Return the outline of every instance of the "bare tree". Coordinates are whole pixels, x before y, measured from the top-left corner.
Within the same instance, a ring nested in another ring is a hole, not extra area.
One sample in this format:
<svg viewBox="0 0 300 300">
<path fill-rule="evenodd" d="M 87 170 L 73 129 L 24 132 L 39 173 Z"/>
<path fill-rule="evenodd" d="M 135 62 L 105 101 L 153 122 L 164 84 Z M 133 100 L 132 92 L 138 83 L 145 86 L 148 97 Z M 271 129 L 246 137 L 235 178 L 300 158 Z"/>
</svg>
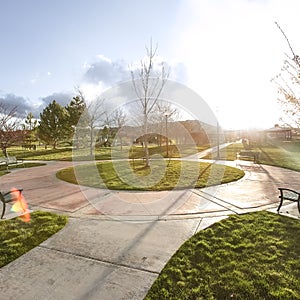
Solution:
<svg viewBox="0 0 300 300">
<path fill-rule="evenodd" d="M 86 103 L 86 107 L 85 111 L 81 115 L 81 117 L 76 127 L 76 140 L 84 141 L 88 130 L 88 141 L 89 153 L 91 157 L 94 153 L 93 151 L 95 144 L 97 136 L 96 134 L 96 130 L 99 129 L 105 125 L 107 119 L 106 117 L 105 100 L 101 98 L 97 97 L 97 98 L 87 103 L 85 96 L 82 91 L 78 89 L 79 98 L 85 103 Z"/>
<path fill-rule="evenodd" d="M 111 118 L 114 125 L 115 126 L 117 127 L 117 137 L 119 137 L 120 141 L 120 145 L 122 151 L 123 141 L 124 140 L 122 140 L 124 132 L 121 131 L 126 123 L 127 117 L 123 109 L 121 108 L 117 108 L 112 114 Z"/>
<path fill-rule="evenodd" d="M 165 70 L 164 64 L 162 64 L 160 70 L 156 71 L 154 67 L 154 62 L 157 50 L 157 46 L 153 49 L 151 40 L 150 44 L 150 48 L 146 46 L 146 58 L 140 62 L 140 68 L 131 71 L 132 82 L 138 101 L 137 101 L 142 117 L 143 141 L 145 153 L 146 167 L 149 167 L 148 133 L 149 120 L 149 116 L 156 106 L 162 91 L 167 79 L 168 75 Z"/>
<path fill-rule="evenodd" d="M 20 129 L 22 128 L 20 120 L 16 115 L 17 110 L 17 106 L 10 109 L 4 105 L 5 104 L 0 103 L 0 147 L 2 151 L 4 156 L 6 157 L 8 156 L 7 152 L 7 148 L 11 146 L 15 143 L 23 140 L 24 136 L 24 130 Z"/>
<path fill-rule="evenodd" d="M 157 130 L 159 133 L 159 142 L 160 148 L 162 145 L 162 137 L 165 133 L 166 138 L 165 139 L 166 143 L 169 143 L 168 124 L 177 120 L 178 120 L 179 116 L 179 112 L 177 108 L 173 106 L 170 102 L 162 100 L 161 100 L 157 102 L 157 106 L 156 109 L 157 113 L 155 114 L 156 118 L 156 122 L 154 123 L 158 126 Z"/>
<path fill-rule="evenodd" d="M 271 80 L 276 84 L 279 94 L 278 101 L 283 109 L 285 115 L 284 119 L 288 125 L 300 127 L 300 56 L 296 55 L 293 49 L 289 40 L 284 32 L 277 22 L 275 23 L 283 35 L 288 44 L 292 57 L 286 54 L 286 58 L 279 74 Z"/>
</svg>

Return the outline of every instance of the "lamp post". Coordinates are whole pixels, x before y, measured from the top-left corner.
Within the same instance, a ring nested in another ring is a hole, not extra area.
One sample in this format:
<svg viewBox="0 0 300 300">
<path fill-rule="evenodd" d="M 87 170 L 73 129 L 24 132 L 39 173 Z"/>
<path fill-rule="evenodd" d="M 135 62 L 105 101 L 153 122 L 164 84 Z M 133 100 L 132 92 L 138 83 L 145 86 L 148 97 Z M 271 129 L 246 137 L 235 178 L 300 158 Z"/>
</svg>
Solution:
<svg viewBox="0 0 300 300">
<path fill-rule="evenodd" d="M 220 157 L 220 147 L 219 132 L 219 123 L 217 119 L 217 158 L 219 161 Z"/>
<path fill-rule="evenodd" d="M 217 115 L 217 121 L 216 119 L 217 123 L 217 160 L 221 159 L 220 158 L 220 146 L 219 131 L 219 126 L 218 113 L 219 111 L 217 106 L 217 111 L 216 109 Z"/>
<path fill-rule="evenodd" d="M 168 115 L 169 114 L 165 113 L 165 117 L 166 129 L 166 156 L 168 159 L 169 154 L 168 151 Z"/>
</svg>

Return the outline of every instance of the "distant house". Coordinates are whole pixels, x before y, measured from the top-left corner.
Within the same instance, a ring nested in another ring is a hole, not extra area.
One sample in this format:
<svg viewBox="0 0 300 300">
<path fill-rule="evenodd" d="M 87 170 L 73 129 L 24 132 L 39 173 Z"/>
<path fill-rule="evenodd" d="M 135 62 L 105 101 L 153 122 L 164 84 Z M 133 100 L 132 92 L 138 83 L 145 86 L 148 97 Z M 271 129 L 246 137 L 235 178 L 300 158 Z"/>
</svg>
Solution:
<svg viewBox="0 0 300 300">
<path fill-rule="evenodd" d="M 275 124 L 275 126 L 271 128 L 264 131 L 265 134 L 267 138 L 271 139 L 282 140 L 291 140 L 292 138 L 292 128 L 281 127 L 277 124 Z"/>
</svg>

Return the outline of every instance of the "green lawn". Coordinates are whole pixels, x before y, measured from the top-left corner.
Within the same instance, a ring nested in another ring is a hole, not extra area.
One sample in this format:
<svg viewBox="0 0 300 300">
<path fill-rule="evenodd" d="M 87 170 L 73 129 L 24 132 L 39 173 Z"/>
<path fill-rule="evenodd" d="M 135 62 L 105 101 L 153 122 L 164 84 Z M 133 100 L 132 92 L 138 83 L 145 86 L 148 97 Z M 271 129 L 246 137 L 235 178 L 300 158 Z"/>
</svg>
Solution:
<svg viewBox="0 0 300 300">
<path fill-rule="evenodd" d="M 276 166 L 286 168 L 293 170 L 300 171 L 300 141 L 296 140 L 297 141 L 286 141 L 282 142 L 278 141 L 274 141 L 271 143 L 254 143 L 250 146 L 252 151 L 256 151 L 260 153 L 259 163 L 264 164 Z M 231 145 L 230 145 L 220 152 L 221 159 L 228 160 L 236 160 L 236 153 L 244 149 L 243 144 L 241 143 L 236 143 Z M 204 158 L 210 159 L 213 156 L 209 155 Z"/>
<path fill-rule="evenodd" d="M 73 151 L 72 147 L 58 147 L 57 149 L 53 149 L 49 146 L 46 150 L 44 147 L 39 146 L 36 150 L 25 150 L 20 147 L 12 147 L 8 149 L 9 156 L 16 156 L 17 158 L 21 158 L 25 160 L 40 160 L 44 161 L 55 160 L 67 161 L 76 160 L 95 160 L 93 159 L 102 160 L 111 159 L 111 156 L 119 156 L 120 150 L 121 149 L 113 147 L 111 148 L 106 148 L 104 147 L 95 149 L 95 157 L 91 157 L 89 154 L 89 149 L 82 149 Z M 126 152 L 124 149 L 124 153 Z"/>
<path fill-rule="evenodd" d="M 4 220 L 0 221 L 0 268 L 27 252 L 41 243 L 57 232 L 66 225 L 68 217 L 47 212 L 38 211 L 31 213 L 30 218 L 31 216 L 30 222 L 25 222 L 18 218 L 16 218 L 9 220 Z"/>
<path fill-rule="evenodd" d="M 9 173 L 9 170 L 17 168 L 28 168 L 42 166 L 46 164 L 44 163 L 28 162 L 24 162 L 24 164 L 20 164 L 15 166 L 12 165 L 8 167 L 8 171 L 5 166 L 0 166 L 0 177 L 4 175 Z"/>
<path fill-rule="evenodd" d="M 146 300 L 155 299 L 178 299 L 182 300 L 201 299 L 205 300 L 216 299 L 222 300 L 229 299 L 253 299 L 257 300 L 278 299 L 300 299 L 300 224 L 298 220 L 267 212 L 257 212 L 241 215 L 232 215 L 228 218 L 196 234 L 182 245 L 169 261 L 156 280 L 145 298 Z"/>
<path fill-rule="evenodd" d="M 57 149 L 45 149 L 39 146 L 36 151 L 25 150 L 20 147 L 13 147 L 8 149 L 9 155 L 28 160 L 69 160 L 103 160 L 136 158 L 140 158 L 144 156 L 144 149 L 140 146 L 124 146 L 122 152 L 120 147 L 105 148 L 105 147 L 95 149 L 95 157 L 90 157 L 88 149 L 83 149 L 72 151 L 72 147 L 64 147 Z M 252 144 L 252 150 L 260 152 L 260 163 L 265 164 L 288 168 L 293 170 L 300 171 L 300 141 L 279 142 L 274 141 L 271 143 L 259 143 Z M 197 151 L 201 151 L 207 149 L 210 145 L 206 145 L 199 147 L 194 147 L 190 145 L 171 145 L 168 147 L 169 157 L 177 158 L 183 157 L 197 153 Z M 221 149 L 220 152 L 221 159 L 230 160 L 236 160 L 236 153 L 243 149 L 242 143 L 236 143 L 229 146 L 225 149 Z M 149 152 L 151 156 L 158 155 L 166 157 L 166 146 L 164 145 L 161 147 L 154 145 L 150 145 Z M 215 154 L 204 157 L 210 159 L 215 158 Z"/>
<path fill-rule="evenodd" d="M 94 159 L 88 156 L 88 150 L 81 150 L 73 152 L 72 147 L 60 147 L 56 149 L 49 148 L 45 149 L 44 147 L 37 147 L 37 150 L 25 150 L 20 147 L 13 147 L 8 149 L 9 156 L 15 156 L 22 159 L 27 160 L 40 160 L 45 161 L 54 160 L 71 161 L 73 158 L 73 154 L 75 159 L 89 160 Z M 102 148 L 95 154 L 101 159 L 110 159 L 110 155 L 109 148 Z"/>
<path fill-rule="evenodd" d="M 271 144 L 256 144 L 256 148 L 261 154 L 260 163 L 282 167 L 297 171 L 300 171 L 300 141 L 280 142 L 275 142 L 275 141 Z"/>
<path fill-rule="evenodd" d="M 186 161 L 182 161 L 155 160 L 151 161 L 151 168 L 145 168 L 143 160 L 131 160 L 129 161 L 102 162 L 95 164 L 87 164 L 68 168 L 61 170 L 56 174 L 58 178 L 71 183 L 100 188 L 104 188 L 122 190 L 170 190 L 175 188 L 180 189 L 195 187 L 197 188 L 229 182 L 237 180 L 244 176 L 244 172 L 240 169 L 219 165 L 215 165 L 207 163 L 201 163 Z"/>
<path fill-rule="evenodd" d="M 72 147 L 60 147 L 56 149 L 50 148 L 46 149 L 38 145 L 37 150 L 25 150 L 20 147 L 12 147 L 8 149 L 8 155 L 27 160 L 43 160 L 47 161 L 52 160 L 61 160 L 65 161 L 78 160 L 104 160 L 117 159 L 140 158 L 144 157 L 144 148 L 141 146 L 135 145 L 133 146 L 123 146 L 121 151 L 121 147 L 98 147 L 94 149 L 94 153 L 95 157 L 91 157 L 89 154 L 89 149 L 72 150 Z M 169 145 L 168 150 L 168 157 L 178 158 L 179 157 L 183 157 L 194 154 L 205 149 L 209 148 L 209 145 L 205 145 L 196 147 L 192 145 Z M 152 155 L 159 154 L 165 158 L 167 153 L 165 144 L 161 147 L 151 144 L 149 146 L 149 154 Z"/>
</svg>

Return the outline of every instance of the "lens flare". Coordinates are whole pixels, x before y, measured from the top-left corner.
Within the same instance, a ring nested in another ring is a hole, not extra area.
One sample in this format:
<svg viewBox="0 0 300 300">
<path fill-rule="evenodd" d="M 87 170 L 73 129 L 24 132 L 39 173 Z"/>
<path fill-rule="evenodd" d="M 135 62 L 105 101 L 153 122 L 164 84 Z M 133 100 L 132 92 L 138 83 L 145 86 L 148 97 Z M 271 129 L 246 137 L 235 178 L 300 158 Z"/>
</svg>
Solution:
<svg viewBox="0 0 300 300">
<path fill-rule="evenodd" d="M 21 220 L 25 222 L 29 222 L 30 220 L 30 215 L 27 203 L 23 195 L 21 190 L 14 188 L 12 188 L 11 191 L 11 196 L 13 201 L 13 205 L 12 206 L 11 211 L 19 213 L 23 213 L 20 217 Z"/>
</svg>

